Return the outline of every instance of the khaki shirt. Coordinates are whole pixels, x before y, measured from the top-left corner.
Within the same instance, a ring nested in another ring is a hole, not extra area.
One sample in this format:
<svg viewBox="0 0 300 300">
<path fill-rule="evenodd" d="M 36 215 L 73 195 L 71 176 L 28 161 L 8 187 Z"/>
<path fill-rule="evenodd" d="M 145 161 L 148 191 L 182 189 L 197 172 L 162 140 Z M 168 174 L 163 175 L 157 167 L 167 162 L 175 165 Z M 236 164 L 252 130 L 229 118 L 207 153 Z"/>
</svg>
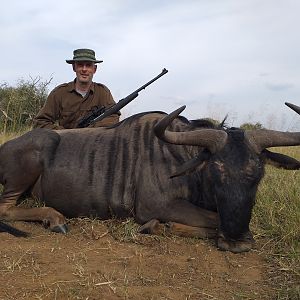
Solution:
<svg viewBox="0 0 300 300">
<path fill-rule="evenodd" d="M 89 91 L 84 97 L 75 90 L 75 80 L 58 86 L 50 93 L 43 107 L 37 115 L 34 121 L 34 127 L 54 129 L 65 129 L 76 128 L 77 125 L 80 119 L 88 114 L 94 106 L 100 107 L 102 106 L 109 107 L 115 103 L 111 94 L 108 88 L 102 84 L 93 82 Z M 112 125 L 118 122 L 120 113 L 109 116 L 101 121 L 97 122 L 89 126 L 92 127 L 107 126 Z"/>
</svg>

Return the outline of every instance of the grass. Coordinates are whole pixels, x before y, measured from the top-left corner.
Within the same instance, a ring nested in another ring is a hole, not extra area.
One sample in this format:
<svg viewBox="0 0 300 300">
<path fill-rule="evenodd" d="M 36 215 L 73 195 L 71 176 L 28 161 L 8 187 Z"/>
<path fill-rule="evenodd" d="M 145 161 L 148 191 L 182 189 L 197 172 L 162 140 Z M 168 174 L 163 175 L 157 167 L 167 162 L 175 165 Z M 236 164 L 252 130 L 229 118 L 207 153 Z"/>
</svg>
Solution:
<svg viewBox="0 0 300 300">
<path fill-rule="evenodd" d="M 31 129 L 30 127 L 26 127 L 28 128 L 24 128 L 22 131 L 16 132 L 10 132 L 0 133 L 0 145 L 6 142 L 7 141 L 8 141 L 19 136 L 20 136 L 25 133 Z"/>
<path fill-rule="evenodd" d="M 251 228 L 259 245 L 257 249 L 270 263 L 272 267 L 266 276 L 268 281 L 273 287 L 276 292 L 276 300 L 292 299 L 300 299 L 300 184 L 300 171 L 294 171 L 280 170 L 270 166 L 266 166 L 266 173 L 264 178 L 260 184 L 253 213 L 251 224 Z M 138 239 L 136 239 L 137 229 L 137 225 L 131 220 L 122 221 L 112 220 L 105 221 L 110 235 L 114 236 L 118 240 L 122 242 L 128 242 L 139 243 Z M 272 150 L 300 159 L 300 147 L 283 147 Z M 8 272 L 12 269 L 19 268 L 22 261 L 22 257 L 20 261 L 7 261 L 6 267 Z M 20 134 L 0 135 L 0 143 L 7 141 Z M 92 227 L 91 232 L 82 232 L 93 239 L 103 238 L 94 232 Z M 83 276 L 82 270 L 78 267 L 74 272 L 78 276 Z M 245 295 L 236 295 L 237 299 L 252 299 Z M 159 237 L 153 237 L 153 239 L 159 239 Z M 102 282 L 109 282 L 109 280 L 104 281 Z M 84 219 L 80 222 L 85 222 Z"/>
<path fill-rule="evenodd" d="M 300 299 L 300 184 L 300 175 L 299 171 L 293 171 L 281 170 L 267 166 L 265 176 L 260 185 L 256 200 L 252 221 L 252 229 L 256 234 L 256 238 L 264 244 L 260 250 L 264 252 L 272 263 L 276 265 L 276 270 L 270 270 L 270 280 L 277 291 L 277 299 Z M 300 147 L 287 147 L 285 148 L 277 148 L 275 151 L 300 159 Z"/>
</svg>

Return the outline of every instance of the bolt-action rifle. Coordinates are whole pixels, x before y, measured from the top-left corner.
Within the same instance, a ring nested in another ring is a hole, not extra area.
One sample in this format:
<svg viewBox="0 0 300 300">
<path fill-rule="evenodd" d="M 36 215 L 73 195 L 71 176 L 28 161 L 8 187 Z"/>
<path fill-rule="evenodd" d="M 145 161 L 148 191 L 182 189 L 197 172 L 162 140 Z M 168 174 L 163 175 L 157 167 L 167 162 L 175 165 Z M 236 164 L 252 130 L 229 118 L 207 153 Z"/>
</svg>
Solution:
<svg viewBox="0 0 300 300">
<path fill-rule="evenodd" d="M 112 106 L 107 108 L 103 106 L 99 107 L 96 107 L 92 108 L 91 112 L 84 117 L 80 120 L 77 126 L 77 128 L 82 128 L 87 127 L 95 122 L 103 120 L 106 117 L 118 112 L 125 106 L 137 97 L 140 91 L 144 89 L 169 71 L 164 68 L 160 74 L 151 80 L 135 91 L 126 97 L 122 99 L 117 103 Z"/>
</svg>

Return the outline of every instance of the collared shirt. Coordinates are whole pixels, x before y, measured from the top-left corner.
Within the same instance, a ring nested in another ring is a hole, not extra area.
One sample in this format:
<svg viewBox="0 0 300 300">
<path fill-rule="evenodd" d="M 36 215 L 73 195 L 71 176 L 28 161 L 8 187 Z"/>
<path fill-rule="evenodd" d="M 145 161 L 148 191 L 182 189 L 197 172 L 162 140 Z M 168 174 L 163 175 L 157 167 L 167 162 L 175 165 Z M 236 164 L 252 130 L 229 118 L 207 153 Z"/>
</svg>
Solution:
<svg viewBox="0 0 300 300">
<path fill-rule="evenodd" d="M 84 97 L 75 90 L 75 80 L 58 86 L 50 93 L 43 107 L 37 115 L 34 121 L 34 127 L 54 129 L 65 129 L 76 128 L 77 125 L 80 119 L 90 113 L 93 108 L 102 106 L 109 107 L 116 103 L 115 102 L 108 88 L 102 84 L 93 82 L 88 92 Z M 93 127 L 113 125 L 119 121 L 119 114 L 114 114 L 102 120 L 91 125 Z"/>
</svg>

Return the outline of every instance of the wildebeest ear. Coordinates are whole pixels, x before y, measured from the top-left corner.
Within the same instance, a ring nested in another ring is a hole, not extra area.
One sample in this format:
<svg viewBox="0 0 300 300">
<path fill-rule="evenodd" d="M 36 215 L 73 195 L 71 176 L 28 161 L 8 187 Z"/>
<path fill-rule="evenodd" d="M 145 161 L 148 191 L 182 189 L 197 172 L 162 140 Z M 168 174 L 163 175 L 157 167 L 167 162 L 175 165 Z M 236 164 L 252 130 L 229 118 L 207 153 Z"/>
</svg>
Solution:
<svg viewBox="0 0 300 300">
<path fill-rule="evenodd" d="M 178 177 L 179 176 L 184 175 L 188 172 L 192 171 L 197 167 L 206 161 L 209 157 L 211 155 L 209 151 L 205 150 L 204 150 L 194 158 L 186 162 L 177 169 L 176 172 L 171 175 L 170 178 Z"/>
<path fill-rule="evenodd" d="M 278 168 L 281 168 L 289 170 L 295 170 L 300 169 L 300 162 L 297 160 L 293 158 L 286 155 L 272 152 L 265 149 L 262 152 L 263 157 L 266 163 L 274 166 Z"/>
</svg>

